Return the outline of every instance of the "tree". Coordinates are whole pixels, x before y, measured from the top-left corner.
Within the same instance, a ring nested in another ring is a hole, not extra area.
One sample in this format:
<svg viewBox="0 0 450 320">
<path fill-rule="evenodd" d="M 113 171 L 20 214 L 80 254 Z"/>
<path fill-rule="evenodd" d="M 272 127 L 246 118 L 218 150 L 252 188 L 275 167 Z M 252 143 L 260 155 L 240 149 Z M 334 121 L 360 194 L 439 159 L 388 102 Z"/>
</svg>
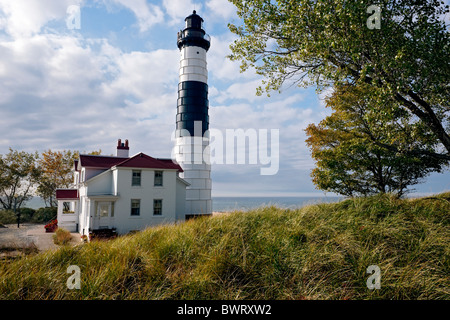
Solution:
<svg viewBox="0 0 450 320">
<path fill-rule="evenodd" d="M 53 151 L 49 150 L 43 152 L 38 162 L 42 172 L 42 176 L 39 182 L 39 185 L 37 189 L 37 194 L 43 199 L 47 206 L 53 207 L 57 207 L 56 193 L 56 189 L 61 188 L 69 188 L 74 184 L 73 171 L 74 161 L 79 158 L 79 151 Z M 101 150 L 91 152 L 88 154 L 97 155 L 101 154 Z"/>
<path fill-rule="evenodd" d="M 4 155 L 0 155 L 0 203 L 4 210 L 13 210 L 19 212 L 18 219 L 18 224 L 20 220 L 20 207 L 28 200 L 32 197 L 33 189 L 38 182 L 41 175 L 41 172 L 36 163 L 38 157 L 38 153 L 28 153 L 24 151 L 15 151 L 10 148 L 8 154 Z"/>
<path fill-rule="evenodd" d="M 375 108 L 373 104 L 377 99 L 373 88 L 369 85 L 354 86 L 350 85 L 342 85 L 335 88 L 334 92 L 326 100 L 327 107 L 331 107 L 334 112 L 323 120 L 318 125 L 310 124 L 306 130 L 308 137 L 306 141 L 312 152 L 312 156 L 318 166 L 312 170 L 313 183 L 320 189 L 327 191 L 332 191 L 346 196 L 365 195 L 389 192 L 401 196 L 406 192 L 408 187 L 418 183 L 432 171 L 440 172 L 447 161 L 423 154 L 412 156 L 408 153 L 409 148 L 415 148 L 416 143 L 424 150 L 434 150 L 436 142 L 423 127 L 421 122 L 411 123 L 406 112 L 396 107 L 397 101 L 386 99 L 384 105 Z M 385 144 L 395 145 L 397 150 L 402 150 L 395 152 L 384 147 Z"/>
<path fill-rule="evenodd" d="M 379 90 L 377 105 L 382 105 L 386 95 L 397 101 L 395 112 L 399 109 L 406 111 L 410 119 L 420 121 L 438 143 L 432 150 L 422 148 L 416 143 L 416 149 L 409 149 L 410 156 L 424 155 L 450 161 L 450 109 L 448 103 L 450 96 L 450 35 L 442 17 L 449 12 L 449 7 L 437 0 L 420 1 L 410 0 L 380 0 L 375 7 L 379 9 L 381 22 L 380 28 L 369 28 L 368 24 L 373 17 L 373 1 L 323 0 L 279 0 L 275 1 L 259 0 L 230 0 L 237 8 L 237 12 L 244 25 L 229 24 L 229 29 L 239 37 L 231 46 L 232 52 L 229 59 L 241 61 L 241 69 L 244 71 L 251 67 L 266 78 L 263 82 L 266 91 L 279 90 L 283 84 L 289 82 L 302 86 L 316 85 L 319 90 L 334 84 L 349 83 L 353 85 L 371 84 Z M 396 145 L 388 144 L 384 147 L 397 152 Z M 260 95 L 263 90 L 260 86 L 257 91 Z"/>
<path fill-rule="evenodd" d="M 52 207 L 57 206 L 56 193 L 56 188 L 69 188 L 73 183 L 73 177 L 72 172 L 74 161 L 78 156 L 78 152 L 66 151 L 52 151 L 50 150 L 43 152 L 38 162 L 43 174 L 41 178 L 37 189 L 37 193 L 44 201 L 46 205 Z"/>
</svg>

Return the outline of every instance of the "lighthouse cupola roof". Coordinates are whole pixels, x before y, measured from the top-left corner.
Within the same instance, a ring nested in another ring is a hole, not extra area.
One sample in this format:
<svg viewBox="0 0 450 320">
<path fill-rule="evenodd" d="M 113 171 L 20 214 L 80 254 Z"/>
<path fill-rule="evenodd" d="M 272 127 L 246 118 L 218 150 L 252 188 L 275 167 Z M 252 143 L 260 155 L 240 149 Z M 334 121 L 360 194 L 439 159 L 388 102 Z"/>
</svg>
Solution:
<svg viewBox="0 0 450 320">
<path fill-rule="evenodd" d="M 185 18 L 186 26 L 186 28 L 199 29 L 203 29 L 203 22 L 204 20 L 198 15 L 197 14 L 195 10 L 194 10 L 192 14 Z"/>
<path fill-rule="evenodd" d="M 180 50 L 186 46 L 196 46 L 204 48 L 206 50 L 208 50 L 210 46 L 210 37 L 205 32 L 203 28 L 203 20 L 194 10 L 192 14 L 185 18 L 186 25 L 184 30 L 178 32 L 177 45 Z"/>
</svg>

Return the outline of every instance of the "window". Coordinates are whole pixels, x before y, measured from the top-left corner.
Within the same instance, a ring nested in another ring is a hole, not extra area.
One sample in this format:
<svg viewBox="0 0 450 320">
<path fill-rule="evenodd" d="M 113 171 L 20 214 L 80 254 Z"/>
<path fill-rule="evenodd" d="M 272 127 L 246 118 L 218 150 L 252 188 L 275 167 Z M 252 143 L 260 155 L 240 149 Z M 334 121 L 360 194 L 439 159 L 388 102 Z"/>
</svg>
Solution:
<svg viewBox="0 0 450 320">
<path fill-rule="evenodd" d="M 141 171 L 139 170 L 133 170 L 132 173 L 132 186 L 141 186 Z"/>
<path fill-rule="evenodd" d="M 71 210 L 71 203 L 69 202 L 63 202 L 63 214 L 75 213 L 73 212 L 75 211 Z"/>
<path fill-rule="evenodd" d="M 153 206 L 153 215 L 162 215 L 162 199 L 154 199 Z"/>
<path fill-rule="evenodd" d="M 139 216 L 140 214 L 140 199 L 132 199 L 131 202 L 131 216 Z"/>
<path fill-rule="evenodd" d="M 114 211 L 115 203 L 114 201 L 108 202 L 101 202 L 95 201 L 95 217 L 97 218 L 101 218 L 114 217 Z"/>
<path fill-rule="evenodd" d="M 100 211 L 99 213 L 100 217 L 108 217 L 109 215 L 109 205 L 107 204 L 101 204 L 100 207 Z"/>
<path fill-rule="evenodd" d="M 163 171 L 155 171 L 154 180 L 154 186 L 162 186 L 163 184 Z"/>
</svg>

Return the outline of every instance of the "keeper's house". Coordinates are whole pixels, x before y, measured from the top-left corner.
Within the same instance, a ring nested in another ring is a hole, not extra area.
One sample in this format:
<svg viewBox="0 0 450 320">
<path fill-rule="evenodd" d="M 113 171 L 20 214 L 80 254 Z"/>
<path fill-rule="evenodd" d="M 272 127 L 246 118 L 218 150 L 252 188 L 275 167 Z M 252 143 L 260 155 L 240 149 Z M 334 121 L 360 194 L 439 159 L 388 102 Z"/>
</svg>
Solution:
<svg viewBox="0 0 450 320">
<path fill-rule="evenodd" d="M 185 219 L 186 188 L 189 184 L 178 175 L 184 170 L 170 159 L 162 159 L 154 158 L 142 153 L 129 157 L 129 148 L 127 139 L 124 144 L 118 139 L 116 156 L 80 155 L 74 164 L 74 179 L 75 189 L 58 189 L 56 195 L 58 202 L 58 226 L 73 232 L 78 232 L 84 236 L 99 230 L 114 230 L 119 234 L 124 234 L 129 232 L 164 223 L 171 223 Z"/>
</svg>

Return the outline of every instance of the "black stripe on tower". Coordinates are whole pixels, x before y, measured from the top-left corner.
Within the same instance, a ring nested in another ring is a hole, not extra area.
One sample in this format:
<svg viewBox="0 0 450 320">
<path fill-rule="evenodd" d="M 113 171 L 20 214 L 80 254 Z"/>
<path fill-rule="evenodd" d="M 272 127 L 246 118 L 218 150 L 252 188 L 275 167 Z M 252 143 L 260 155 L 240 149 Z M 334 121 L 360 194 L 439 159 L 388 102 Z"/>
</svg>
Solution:
<svg viewBox="0 0 450 320">
<path fill-rule="evenodd" d="M 202 121 L 202 130 L 201 135 L 204 135 L 205 131 L 209 129 L 209 120 L 208 111 L 209 105 L 208 98 L 208 85 L 205 83 L 197 81 L 187 81 L 179 83 L 178 90 L 177 111 L 176 122 L 177 136 L 182 136 L 179 130 L 183 129 L 188 130 L 190 136 L 194 136 L 194 121 Z"/>
</svg>

